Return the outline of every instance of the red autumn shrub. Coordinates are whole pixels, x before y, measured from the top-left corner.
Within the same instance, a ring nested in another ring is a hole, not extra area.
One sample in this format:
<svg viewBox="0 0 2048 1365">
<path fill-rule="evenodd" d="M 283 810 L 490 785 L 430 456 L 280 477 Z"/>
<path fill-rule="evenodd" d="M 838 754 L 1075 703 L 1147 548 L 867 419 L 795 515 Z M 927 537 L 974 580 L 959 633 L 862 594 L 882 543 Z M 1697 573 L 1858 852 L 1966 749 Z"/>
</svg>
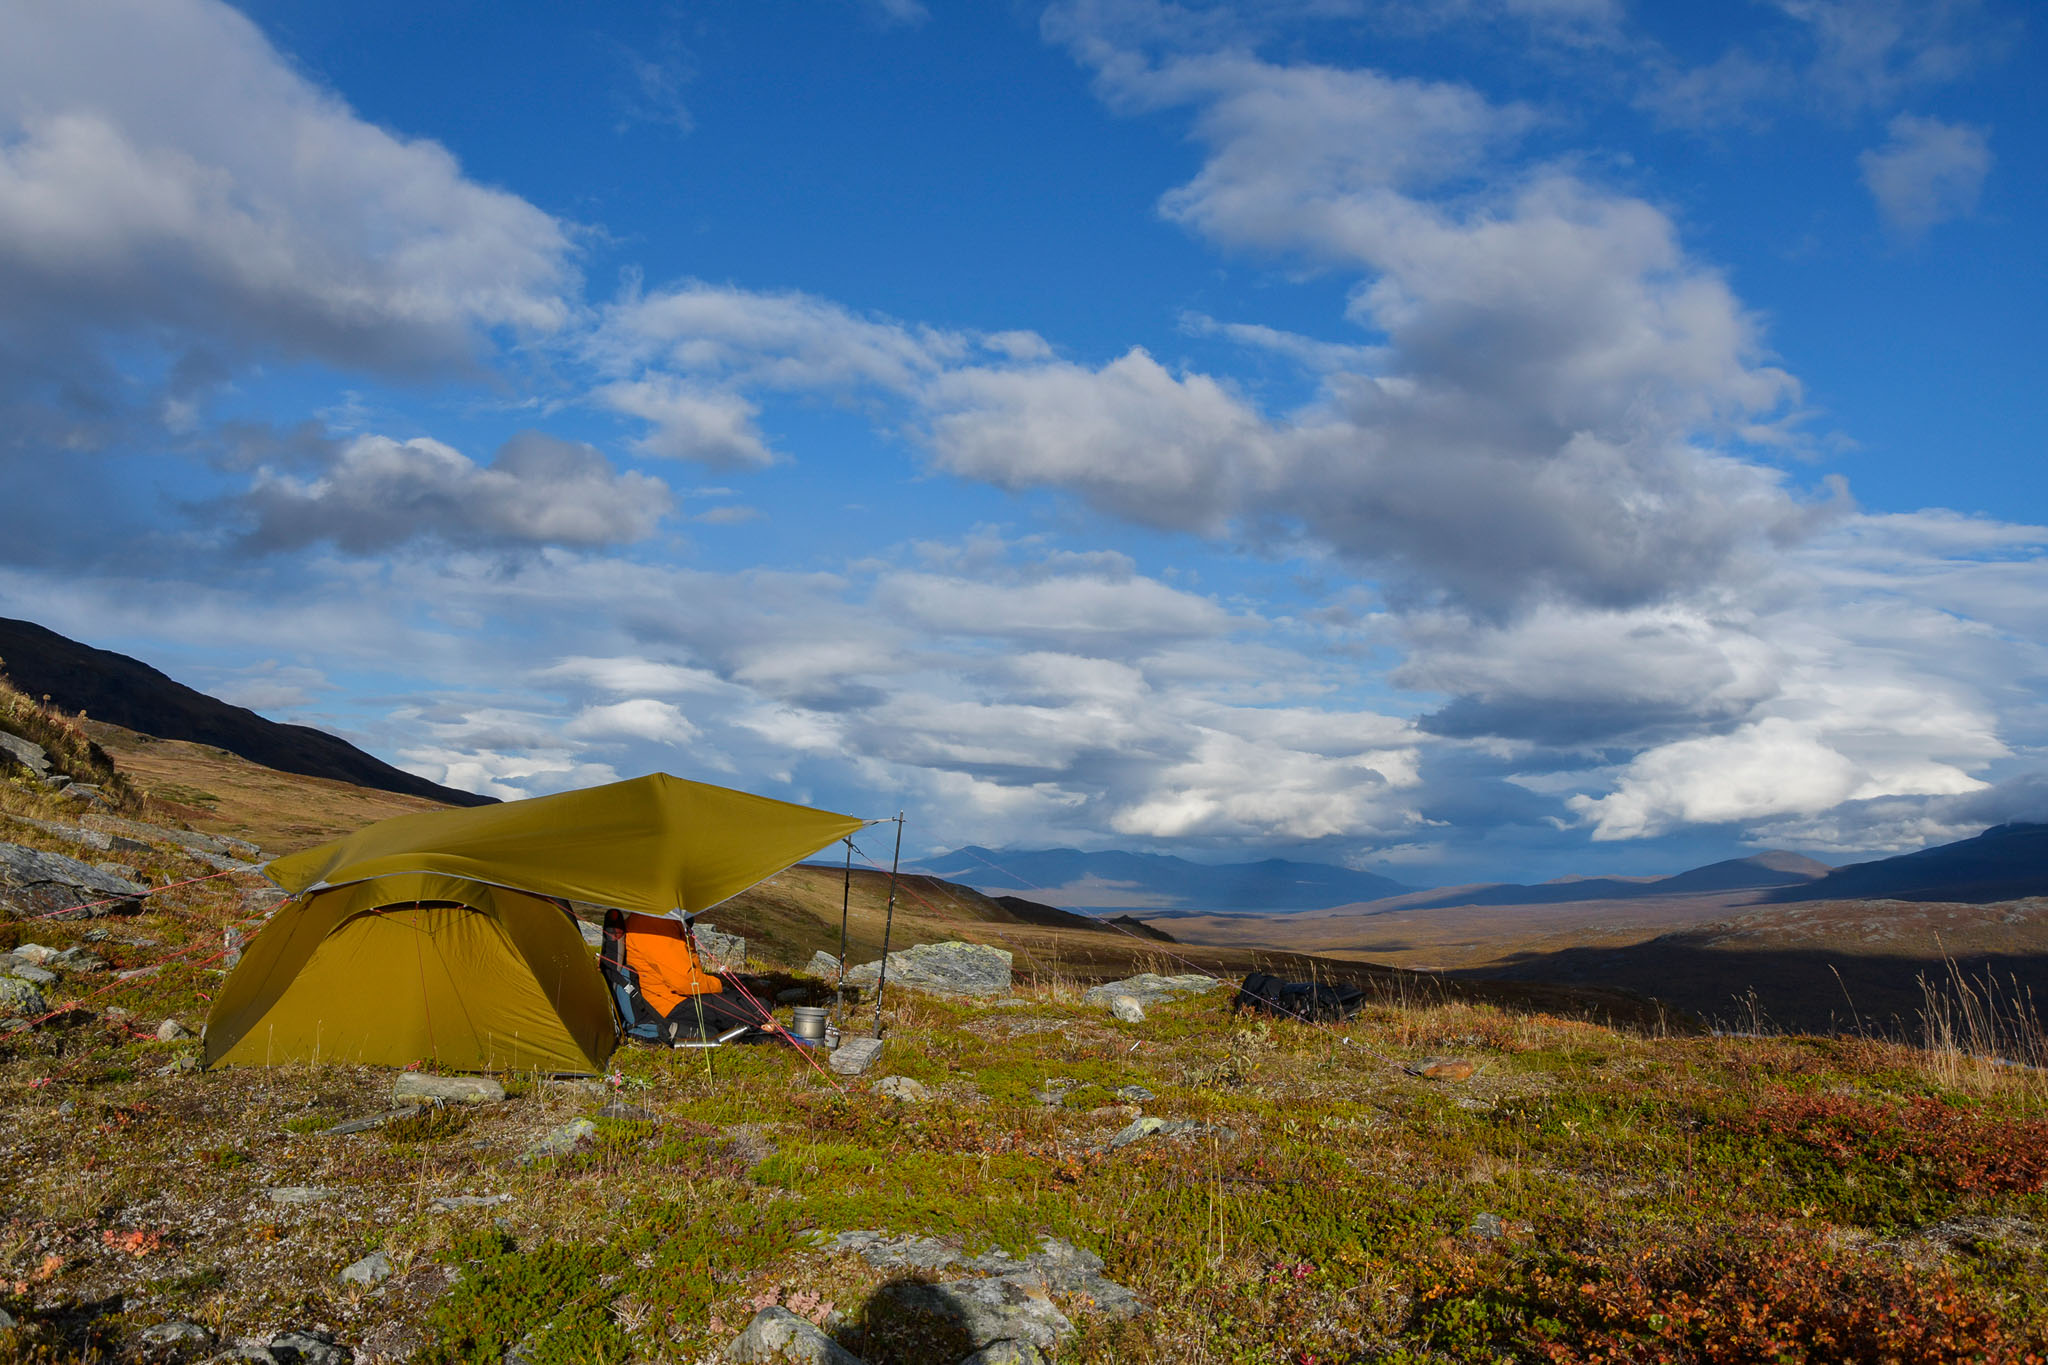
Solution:
<svg viewBox="0 0 2048 1365">
<path fill-rule="evenodd" d="M 1754 1222 L 1689 1230 L 1650 1246 L 1608 1246 L 1521 1260 L 1491 1269 L 1472 1259 L 1445 1268 L 1438 1285 L 1424 1292 L 1420 1327 L 1439 1343 L 1478 1346 L 1563 1365 L 1804 1365 L 2043 1365 L 2043 1343 L 2018 1338 L 1944 1272 L 1927 1273 L 1829 1243 L 1804 1230 Z"/>
<path fill-rule="evenodd" d="M 1723 1121 L 1729 1131 L 1806 1148 L 1844 1169 L 1860 1163 L 1910 1170 L 1916 1180 L 1960 1194 L 2035 1193 L 2048 1189 L 2048 1122 L 2025 1122 L 1959 1109 L 1930 1098 L 1919 1098 L 1902 1107 L 1854 1097 L 1781 1093 L 1767 1097 L 1746 1112 Z"/>
</svg>

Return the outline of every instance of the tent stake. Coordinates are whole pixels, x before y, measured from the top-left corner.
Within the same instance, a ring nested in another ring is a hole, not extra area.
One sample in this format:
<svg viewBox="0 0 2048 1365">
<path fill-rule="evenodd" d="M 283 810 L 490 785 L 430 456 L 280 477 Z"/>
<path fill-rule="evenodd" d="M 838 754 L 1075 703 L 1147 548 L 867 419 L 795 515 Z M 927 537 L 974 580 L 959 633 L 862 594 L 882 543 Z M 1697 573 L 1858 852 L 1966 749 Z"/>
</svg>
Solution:
<svg viewBox="0 0 2048 1365">
<path fill-rule="evenodd" d="M 900 810 L 896 820 L 897 828 L 890 875 L 882 955 L 878 972 L 875 1023 L 873 1036 L 878 1040 L 883 1037 L 882 1014 L 883 989 L 885 985 L 894 907 L 896 900 L 897 882 L 904 816 Z"/>
</svg>

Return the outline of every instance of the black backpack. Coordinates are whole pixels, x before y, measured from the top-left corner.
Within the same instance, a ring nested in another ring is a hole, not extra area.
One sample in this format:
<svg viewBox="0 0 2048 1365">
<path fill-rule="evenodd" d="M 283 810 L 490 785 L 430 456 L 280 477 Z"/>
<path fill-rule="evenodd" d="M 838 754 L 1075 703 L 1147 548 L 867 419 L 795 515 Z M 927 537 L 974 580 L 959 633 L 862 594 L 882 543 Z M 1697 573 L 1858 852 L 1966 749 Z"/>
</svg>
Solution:
<svg viewBox="0 0 2048 1365">
<path fill-rule="evenodd" d="M 1266 973 L 1252 973 L 1245 978 L 1233 1002 L 1236 1011 L 1250 1010 L 1275 1016 L 1313 1022 L 1339 1022 L 1353 1018 L 1368 1001 L 1367 992 L 1355 987 L 1306 982 L 1290 982 Z"/>
</svg>

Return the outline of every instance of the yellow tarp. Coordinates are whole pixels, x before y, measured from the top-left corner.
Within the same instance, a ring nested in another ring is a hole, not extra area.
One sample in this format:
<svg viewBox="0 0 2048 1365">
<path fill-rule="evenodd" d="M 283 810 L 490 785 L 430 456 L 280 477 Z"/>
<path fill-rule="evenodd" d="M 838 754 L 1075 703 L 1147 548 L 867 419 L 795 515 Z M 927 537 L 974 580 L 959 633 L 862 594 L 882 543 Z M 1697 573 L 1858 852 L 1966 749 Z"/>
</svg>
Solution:
<svg viewBox="0 0 2048 1365">
<path fill-rule="evenodd" d="M 291 894 L 399 873 L 435 873 L 650 914 L 705 910 L 863 826 L 860 819 L 658 774 L 603 786 L 480 808 L 442 810 L 387 819 L 334 842 L 273 861 L 265 871 Z"/>
<path fill-rule="evenodd" d="M 251 943 L 212 1006 L 205 1036 L 206 1064 L 265 1065 L 295 1060 L 403 1066 L 417 1061 L 456 1071 L 529 1070 L 581 1073 L 599 1071 L 615 1045 L 614 1014 L 601 976 L 575 924 L 559 905 L 536 896 L 439 875 L 397 875 L 321 891 L 282 908 Z"/>
</svg>

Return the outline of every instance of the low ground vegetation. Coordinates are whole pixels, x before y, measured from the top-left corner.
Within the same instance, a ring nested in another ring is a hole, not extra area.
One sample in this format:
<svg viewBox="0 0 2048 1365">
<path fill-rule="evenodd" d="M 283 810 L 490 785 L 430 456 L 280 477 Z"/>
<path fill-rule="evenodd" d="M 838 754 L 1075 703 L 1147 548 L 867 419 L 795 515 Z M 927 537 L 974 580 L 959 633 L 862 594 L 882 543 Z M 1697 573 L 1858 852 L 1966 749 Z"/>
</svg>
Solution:
<svg viewBox="0 0 2048 1365">
<path fill-rule="evenodd" d="M 697 1053 L 628 1049 L 599 1081 L 509 1076 L 506 1102 L 424 1113 L 350 1135 L 327 1128 L 392 1108 L 390 1072 L 326 1065 L 195 1073 L 192 1043 L 157 1039 L 161 1018 L 199 1022 L 222 967 L 205 962 L 244 907 L 234 877 L 154 896 L 139 918 L 7 926 L 8 936 L 104 956 L 108 970 L 65 982 L 77 1016 L 0 1040 L 0 1306 L 21 1324 L 0 1340 L 16 1358 L 131 1357 L 151 1324 L 193 1320 L 224 1340 L 317 1326 L 377 1354 L 428 1360 L 708 1360 L 763 1306 L 788 1306 L 876 1364 L 934 1359 L 879 1312 L 891 1274 L 816 1247 L 820 1235 L 872 1228 L 1022 1254 L 1047 1236 L 1093 1251 L 1148 1311 L 1118 1322 L 1069 1304 L 1076 1329 L 1056 1355 L 1070 1361 L 2022 1361 L 2042 1356 L 2048 1331 L 2048 1097 L 2035 1073 L 2012 1068 L 1958 1087 L 1925 1050 L 1854 1039 L 1662 1037 L 1468 1003 L 1376 1004 L 1342 1027 L 1235 1017 L 1224 992 L 1158 1005 L 1132 1026 L 1081 1000 L 1082 981 L 1034 981 L 994 1003 L 894 997 L 883 1064 L 869 1078 L 834 1078 L 782 1045 Z M 1186 1135 L 1105 1148 L 1132 1117 L 1131 1086 L 1148 1114 L 1199 1121 Z M 562 1157 L 522 1161 L 539 1137 L 580 1116 L 596 1134 Z M 1444 1053 L 1476 1062 L 1471 1080 L 1433 1083 L 1405 1068 Z M 338 1272 L 380 1250 L 393 1270 L 381 1284 L 344 1284 Z M 882 1073 L 918 1080 L 931 1098 L 907 1105 L 874 1092 Z M 116 971 L 159 968 L 101 991 Z"/>
<path fill-rule="evenodd" d="M 1235 1015 L 1223 990 L 1150 1005 L 1133 1024 L 1082 998 L 1104 971 L 1020 954 L 1015 992 L 983 1002 L 890 993 L 883 1059 L 866 1077 L 835 1077 L 783 1044 L 694 1053 L 625 1048 L 602 1079 L 505 1075 L 503 1102 L 409 1110 L 375 1127 L 351 1123 L 397 1111 L 391 1071 L 328 1064 L 199 1072 L 196 1043 L 164 1020 L 198 1029 L 237 943 L 269 906 L 254 880 L 166 844 L 130 862 L 158 890 L 135 916 L 0 922 L 0 948 L 78 949 L 45 990 L 51 1012 L 0 1037 L 0 1360 L 203 1358 L 222 1343 L 317 1331 L 376 1360 L 715 1361 L 750 1318 L 772 1306 L 819 1325 L 873 1365 L 958 1360 L 961 1347 L 891 1313 L 904 1287 L 939 1272 L 885 1267 L 823 1244 L 854 1230 L 942 1238 L 963 1257 L 1070 1242 L 1145 1304 L 1123 1319 L 1056 1292 L 1074 1328 L 1051 1353 L 1060 1362 L 1859 1362 L 2038 1361 L 2048 1356 L 2048 1091 L 2040 1071 L 1981 1059 L 1951 1012 L 1921 1048 L 1867 1038 L 1720 1037 L 1566 1017 L 1535 1000 L 1454 1000 L 1383 980 L 1378 1000 L 1341 1026 Z M 56 821 L 62 798 L 30 783 L 0 783 L 0 814 Z M 6 838 L 63 852 L 42 827 L 7 821 Z M 781 969 L 762 988 L 823 993 L 823 983 Z M 1415 1074 L 1443 1056 L 1473 1064 L 1464 1080 Z M 918 1082 L 926 1098 L 904 1103 L 879 1088 L 890 1075 Z M 1170 1127 L 1112 1147 L 1142 1111 Z M 177 1344 L 162 1328 L 193 1322 L 217 1344 Z"/>
</svg>

